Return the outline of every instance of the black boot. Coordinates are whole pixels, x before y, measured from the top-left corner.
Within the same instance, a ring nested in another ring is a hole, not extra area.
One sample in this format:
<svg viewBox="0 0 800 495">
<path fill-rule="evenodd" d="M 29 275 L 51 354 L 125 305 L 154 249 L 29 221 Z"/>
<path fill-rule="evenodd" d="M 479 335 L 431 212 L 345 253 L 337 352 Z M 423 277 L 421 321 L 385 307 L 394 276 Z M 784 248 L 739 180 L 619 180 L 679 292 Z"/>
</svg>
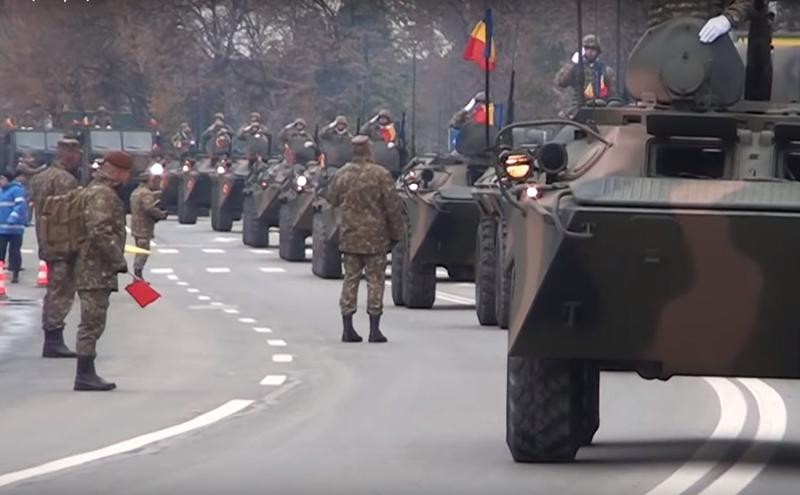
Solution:
<svg viewBox="0 0 800 495">
<path fill-rule="evenodd" d="M 109 391 L 116 389 L 116 384 L 105 380 L 96 374 L 94 363 L 96 357 L 92 356 L 79 356 L 77 360 L 77 368 L 74 387 L 74 391 Z"/>
<path fill-rule="evenodd" d="M 47 358 L 73 358 L 77 356 L 75 352 L 69 349 L 65 344 L 63 336 L 63 329 L 44 331 L 44 342 L 42 354 L 42 357 Z"/>
<path fill-rule="evenodd" d="M 385 343 L 389 341 L 382 333 L 380 329 L 380 323 L 381 315 L 370 315 L 370 332 L 368 341 L 371 343 Z"/>
<path fill-rule="evenodd" d="M 358 343 L 363 341 L 363 338 L 359 336 L 354 328 L 353 323 L 353 315 L 342 315 L 343 323 L 343 327 L 342 342 L 351 343 Z"/>
<path fill-rule="evenodd" d="M 19 282 L 19 271 L 13 271 L 12 274 L 11 283 L 14 284 L 18 284 Z"/>
</svg>

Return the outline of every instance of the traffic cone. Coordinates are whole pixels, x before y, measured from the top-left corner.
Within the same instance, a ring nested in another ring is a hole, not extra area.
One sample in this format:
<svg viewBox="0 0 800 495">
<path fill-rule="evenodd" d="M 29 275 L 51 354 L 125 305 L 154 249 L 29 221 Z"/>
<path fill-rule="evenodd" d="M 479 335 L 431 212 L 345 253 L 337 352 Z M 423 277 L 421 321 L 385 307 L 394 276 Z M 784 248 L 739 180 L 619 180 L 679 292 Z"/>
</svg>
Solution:
<svg viewBox="0 0 800 495">
<path fill-rule="evenodd" d="M 47 287 L 48 283 L 48 270 L 46 262 L 40 260 L 38 274 L 36 283 L 37 287 Z"/>
<path fill-rule="evenodd" d="M 5 273 L 5 266 L 4 261 L 0 261 L 0 300 L 3 300 L 7 298 L 7 294 L 5 284 L 6 280 Z"/>
</svg>

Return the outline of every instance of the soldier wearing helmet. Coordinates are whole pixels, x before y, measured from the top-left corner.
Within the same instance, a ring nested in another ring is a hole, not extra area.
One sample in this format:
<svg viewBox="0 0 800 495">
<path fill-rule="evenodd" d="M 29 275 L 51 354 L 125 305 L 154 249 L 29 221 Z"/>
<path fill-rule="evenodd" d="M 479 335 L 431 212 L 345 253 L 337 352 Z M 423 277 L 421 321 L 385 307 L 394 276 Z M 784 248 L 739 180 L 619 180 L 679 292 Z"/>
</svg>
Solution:
<svg viewBox="0 0 800 495">
<path fill-rule="evenodd" d="M 209 141 L 213 139 L 215 143 L 219 144 L 226 140 L 229 144 L 232 139 L 233 134 L 232 132 L 225 122 L 225 118 L 223 113 L 218 112 L 214 114 L 214 121 L 203 133 L 201 137 L 202 145 L 201 147 L 205 149 L 208 145 Z"/>
<path fill-rule="evenodd" d="M 237 133 L 237 138 L 241 140 L 246 140 L 249 138 L 254 137 L 260 139 L 264 139 L 269 136 L 269 132 L 263 127 L 261 114 L 258 112 L 251 112 L 249 116 L 248 123 L 242 126 Z"/>
<path fill-rule="evenodd" d="M 95 128 L 99 128 L 112 129 L 112 119 L 110 114 L 103 105 L 99 106 L 93 119 L 90 125 Z"/>
<path fill-rule="evenodd" d="M 314 138 L 307 132 L 307 125 L 305 120 L 301 118 L 297 118 L 282 129 L 279 135 L 280 143 L 287 144 L 291 141 L 302 139 L 313 144 Z"/>
<path fill-rule="evenodd" d="M 352 139 L 352 134 L 349 129 L 349 124 L 347 118 L 340 114 L 336 119 L 324 128 L 321 133 L 321 137 L 327 139 L 344 139 L 348 140 Z"/>
<path fill-rule="evenodd" d="M 586 100 L 605 100 L 615 96 L 616 76 L 615 72 L 599 58 L 603 50 L 596 35 L 588 34 L 583 38 L 582 43 L 584 77 L 582 82 L 579 71 L 579 53 L 575 52 L 570 61 L 565 64 L 557 74 L 555 78 L 555 85 L 561 88 L 568 88 L 571 93 L 571 102 L 570 107 L 567 111 L 561 112 L 561 116 L 573 117 L 577 111 L 581 101 L 581 95 Z"/>
<path fill-rule="evenodd" d="M 484 91 L 480 91 L 469 101 L 467 105 L 454 114 L 450 121 L 450 128 L 459 129 L 465 124 L 469 122 L 480 125 L 485 125 L 488 118 L 490 125 L 494 125 L 491 119 L 491 111 L 487 111 L 487 99 Z M 488 108 L 492 108 L 491 102 L 488 102 Z"/>
<path fill-rule="evenodd" d="M 360 134 L 368 136 L 373 141 L 383 141 L 391 148 L 395 148 L 399 143 L 396 128 L 390 112 L 386 109 L 382 109 L 360 129 Z"/>
<path fill-rule="evenodd" d="M 700 41 L 704 43 L 711 43 L 748 19 L 753 4 L 753 0 L 646 0 L 645 5 L 647 10 L 648 28 L 677 17 L 695 17 L 706 19 L 706 23 L 698 34 Z"/>
<path fill-rule="evenodd" d="M 33 130 L 37 126 L 35 117 L 32 110 L 26 110 L 23 115 L 22 119 L 20 120 L 19 127 L 20 130 Z"/>
<path fill-rule="evenodd" d="M 196 139 L 188 122 L 182 122 L 177 132 L 172 136 L 172 142 L 175 149 L 179 151 L 182 155 L 190 151 L 196 145 Z"/>
</svg>

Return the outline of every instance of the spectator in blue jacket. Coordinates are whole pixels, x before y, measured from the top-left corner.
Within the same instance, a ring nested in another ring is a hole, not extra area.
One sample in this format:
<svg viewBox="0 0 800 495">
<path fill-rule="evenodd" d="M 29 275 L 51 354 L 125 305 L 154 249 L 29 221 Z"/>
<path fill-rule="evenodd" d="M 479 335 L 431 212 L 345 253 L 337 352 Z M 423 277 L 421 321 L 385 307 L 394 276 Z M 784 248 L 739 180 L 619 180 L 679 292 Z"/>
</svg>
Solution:
<svg viewBox="0 0 800 495">
<path fill-rule="evenodd" d="M 21 249 L 24 231 L 28 223 L 27 200 L 25 190 L 22 184 L 17 181 L 14 174 L 6 172 L 0 175 L 0 260 L 5 261 L 8 251 L 8 267 L 12 274 L 12 283 L 18 283 L 21 266 Z"/>
</svg>

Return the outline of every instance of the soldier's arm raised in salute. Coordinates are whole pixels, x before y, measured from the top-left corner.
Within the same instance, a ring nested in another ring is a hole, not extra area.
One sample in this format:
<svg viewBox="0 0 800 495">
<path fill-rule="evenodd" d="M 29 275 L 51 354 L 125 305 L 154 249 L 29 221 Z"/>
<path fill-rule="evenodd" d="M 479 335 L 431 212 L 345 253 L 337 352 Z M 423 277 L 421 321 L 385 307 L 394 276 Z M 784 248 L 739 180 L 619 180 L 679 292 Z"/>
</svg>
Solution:
<svg viewBox="0 0 800 495">
<path fill-rule="evenodd" d="M 85 214 L 85 220 L 87 243 L 92 246 L 108 265 L 121 270 L 128 268 L 124 256 L 124 246 L 120 244 L 114 230 L 116 222 L 114 217 L 118 212 L 114 205 L 118 200 L 114 191 L 110 189 L 106 190 L 99 189 L 86 203 Z"/>
</svg>

